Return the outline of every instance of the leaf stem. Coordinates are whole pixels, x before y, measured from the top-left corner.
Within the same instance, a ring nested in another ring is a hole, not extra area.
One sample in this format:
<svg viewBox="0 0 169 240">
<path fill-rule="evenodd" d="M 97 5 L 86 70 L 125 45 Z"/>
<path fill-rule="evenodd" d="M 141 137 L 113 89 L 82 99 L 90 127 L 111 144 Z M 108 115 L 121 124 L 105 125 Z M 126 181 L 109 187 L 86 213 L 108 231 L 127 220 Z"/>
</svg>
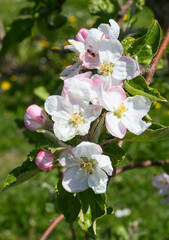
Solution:
<svg viewBox="0 0 169 240">
<path fill-rule="evenodd" d="M 146 81 L 148 85 L 149 85 L 154 74 L 158 64 L 164 53 L 166 49 L 169 44 L 169 26 L 164 37 L 156 54 L 153 59 L 148 68 L 148 73 L 146 77 Z"/>
</svg>

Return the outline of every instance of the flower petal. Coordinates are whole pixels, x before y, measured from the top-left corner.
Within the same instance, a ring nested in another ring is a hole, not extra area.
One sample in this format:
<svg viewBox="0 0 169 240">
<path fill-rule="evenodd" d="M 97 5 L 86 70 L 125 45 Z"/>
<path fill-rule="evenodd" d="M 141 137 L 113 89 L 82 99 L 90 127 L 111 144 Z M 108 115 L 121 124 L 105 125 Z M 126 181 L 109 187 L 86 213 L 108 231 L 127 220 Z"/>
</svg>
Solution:
<svg viewBox="0 0 169 240">
<path fill-rule="evenodd" d="M 115 115 L 114 117 L 114 114 L 110 112 L 108 113 L 107 113 L 105 118 L 106 126 L 107 130 L 114 136 L 121 139 L 122 138 L 125 136 L 126 132 L 126 128 L 123 124 L 120 118 L 119 120 Z"/>
<path fill-rule="evenodd" d="M 79 165 L 79 159 L 75 158 L 72 152 L 73 150 L 73 148 L 68 148 L 68 149 L 61 151 L 59 158 L 59 162 L 62 166 L 67 168 Z"/>
<path fill-rule="evenodd" d="M 90 155 L 95 155 L 95 154 L 97 155 L 102 153 L 102 148 L 97 144 L 89 142 L 82 142 L 77 146 L 75 147 L 73 151 L 73 155 L 78 158 L 85 157 L 89 158 L 92 156 Z"/>
<path fill-rule="evenodd" d="M 135 60 L 130 57 L 123 56 L 119 59 L 120 60 L 116 62 L 114 66 L 114 70 L 112 74 L 113 77 L 119 80 L 127 79 L 129 80 L 139 75 L 140 73 L 139 69 L 138 64 Z"/>
<path fill-rule="evenodd" d="M 98 167 L 106 171 L 108 175 L 110 175 L 111 177 L 113 170 L 113 166 L 112 168 L 111 162 L 109 157 L 105 155 L 92 155 L 92 159 L 95 159 L 98 163 Z"/>
<path fill-rule="evenodd" d="M 74 128 L 69 124 L 68 123 L 68 122 L 61 120 L 62 121 L 58 121 L 54 123 L 53 127 L 54 129 L 53 128 L 56 137 L 60 140 L 65 141 L 67 141 L 73 138 L 76 134 L 76 129 Z"/>
<path fill-rule="evenodd" d="M 79 55 L 80 58 L 80 60 L 83 55 L 85 50 L 85 46 L 84 43 L 78 41 L 72 40 L 68 40 L 71 45 L 67 45 L 63 48 L 73 51 Z"/>
<path fill-rule="evenodd" d="M 107 24 L 100 24 L 98 28 L 98 29 L 104 33 L 107 37 L 114 38 L 112 37 L 118 38 L 120 30 L 119 25 L 112 19 L 109 20 L 110 24 L 111 25 Z"/>
<path fill-rule="evenodd" d="M 99 46 L 100 42 L 101 41 L 103 37 L 103 33 L 99 30 L 95 28 L 93 28 L 89 30 L 88 33 L 87 37 L 85 41 L 85 46 L 86 50 L 89 49 L 97 53 L 98 53 Z"/>
<path fill-rule="evenodd" d="M 83 56 L 82 59 L 83 63 L 82 65 L 88 69 L 92 69 L 97 68 L 100 62 L 98 54 L 97 54 L 93 52 L 94 53 L 91 53 L 95 55 L 91 55 L 88 51 L 86 51 Z"/>
<path fill-rule="evenodd" d="M 105 172 L 98 168 L 97 168 L 95 172 L 94 173 L 89 175 L 88 180 L 88 184 L 90 188 L 92 188 L 93 191 L 97 194 L 105 193 L 106 192 L 108 177 Z"/>
<path fill-rule="evenodd" d="M 64 173 L 63 177 L 62 184 L 66 191 L 74 193 L 79 192 L 81 192 L 85 190 L 89 187 L 88 184 L 88 174 L 84 171 L 79 169 L 81 168 L 77 167 L 70 167 L 72 168 L 68 168 Z"/>
<path fill-rule="evenodd" d="M 102 40 L 99 47 L 99 51 L 100 61 L 101 63 L 106 62 L 115 64 L 120 58 L 122 54 L 123 50 L 123 48 L 120 42 L 116 39 L 106 39 Z"/>
</svg>

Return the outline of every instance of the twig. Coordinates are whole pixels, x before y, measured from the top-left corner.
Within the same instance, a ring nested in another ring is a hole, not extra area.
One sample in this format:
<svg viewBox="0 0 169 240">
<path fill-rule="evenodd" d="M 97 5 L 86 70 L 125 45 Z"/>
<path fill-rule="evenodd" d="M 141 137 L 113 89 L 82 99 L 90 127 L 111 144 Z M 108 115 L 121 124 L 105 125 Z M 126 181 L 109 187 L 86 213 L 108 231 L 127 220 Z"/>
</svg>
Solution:
<svg viewBox="0 0 169 240">
<path fill-rule="evenodd" d="M 120 25 L 122 21 L 124 16 L 128 10 L 132 5 L 133 4 L 133 0 L 128 0 L 123 6 L 122 4 L 120 11 L 118 13 L 118 17 L 116 18 L 116 22 Z"/>
<path fill-rule="evenodd" d="M 146 80 L 147 84 L 150 84 L 152 78 L 159 62 L 164 53 L 164 52 L 169 44 L 169 26 L 164 37 L 156 54 L 153 59 L 148 68 L 148 73 L 146 77 Z"/>
<path fill-rule="evenodd" d="M 56 226 L 64 217 L 64 216 L 65 215 L 61 214 L 56 218 L 55 218 L 51 225 L 50 225 L 40 238 L 39 240 L 46 240 L 48 236 L 53 230 Z"/>
<path fill-rule="evenodd" d="M 141 162 L 128 165 L 123 167 L 116 170 L 116 175 L 118 175 L 123 172 L 129 170 L 137 168 L 141 168 L 155 166 L 161 166 L 165 164 L 165 163 L 169 164 L 169 160 L 163 161 L 154 161 L 149 160 Z"/>
<path fill-rule="evenodd" d="M 71 225 L 70 223 L 70 227 L 72 235 L 73 240 L 76 240 L 76 236 L 75 231 L 72 223 Z"/>
<path fill-rule="evenodd" d="M 109 143 L 113 141 L 116 141 L 118 139 L 116 138 L 112 138 L 107 140 L 106 140 L 101 143 L 100 144 L 101 148 L 102 147 Z"/>
<path fill-rule="evenodd" d="M 57 54 L 68 54 L 73 52 L 69 50 L 64 49 L 66 50 L 62 49 L 51 49 L 51 51 Z"/>
</svg>

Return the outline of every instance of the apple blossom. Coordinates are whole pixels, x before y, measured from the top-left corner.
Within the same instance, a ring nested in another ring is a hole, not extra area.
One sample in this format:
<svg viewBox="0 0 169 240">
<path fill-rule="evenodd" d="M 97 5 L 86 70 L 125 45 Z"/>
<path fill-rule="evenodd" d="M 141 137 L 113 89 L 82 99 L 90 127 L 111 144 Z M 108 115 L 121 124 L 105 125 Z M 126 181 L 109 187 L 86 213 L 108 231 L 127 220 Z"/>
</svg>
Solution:
<svg viewBox="0 0 169 240">
<path fill-rule="evenodd" d="M 38 167 L 42 170 L 50 170 L 53 166 L 53 156 L 51 152 L 52 151 L 46 150 L 48 151 L 43 150 L 39 152 L 36 157 L 35 162 Z"/>
<path fill-rule="evenodd" d="M 80 68 L 81 70 L 81 65 L 78 63 L 73 64 L 75 65 L 70 65 L 65 68 L 60 74 L 60 78 L 63 80 L 64 80 L 68 78 L 72 77 L 78 74 L 79 74 Z"/>
<path fill-rule="evenodd" d="M 166 195 L 169 191 L 169 175 L 165 173 L 161 173 L 163 174 L 159 174 L 155 176 L 152 182 L 152 185 L 158 189 L 158 193 L 161 195 Z"/>
<path fill-rule="evenodd" d="M 91 122 L 95 120 L 99 116 L 101 112 L 101 107 L 89 105 L 90 97 L 90 91 L 86 82 L 82 84 L 76 84 L 76 88 L 72 88 L 67 91 L 65 97 L 54 95 L 56 96 L 51 96 L 46 100 L 45 105 L 45 109 L 47 113 L 51 115 L 54 122 L 54 132 L 56 136 L 59 140 L 66 141 L 70 140 L 76 135 L 86 135 L 89 130 Z"/>
<path fill-rule="evenodd" d="M 77 34 L 75 38 L 77 40 L 75 41 L 84 42 L 87 37 L 88 32 L 89 30 L 85 28 L 81 28 Z"/>
<path fill-rule="evenodd" d="M 47 124 L 48 120 L 48 117 L 42 108 L 41 109 L 38 105 L 34 104 L 32 105 L 30 105 L 27 109 L 25 113 L 24 120 L 25 127 L 31 131 L 35 131 L 39 129 L 43 129 Z"/>
<path fill-rule="evenodd" d="M 104 33 L 107 39 L 108 38 L 114 38 L 112 37 L 117 38 L 119 37 L 120 29 L 119 25 L 112 19 L 109 20 L 110 25 L 108 24 L 100 24 L 98 28 L 98 29 Z"/>
<path fill-rule="evenodd" d="M 106 115 L 105 119 L 107 130 L 114 136 L 118 138 L 122 138 L 125 136 L 127 128 L 130 132 L 131 132 L 137 135 L 138 135 L 145 131 L 151 124 L 152 123 L 147 123 L 142 120 L 143 117 L 147 114 L 149 110 L 151 105 L 151 101 L 147 98 L 143 96 L 137 95 L 133 97 L 130 97 L 126 98 L 126 94 L 124 90 L 119 86 L 115 86 L 106 91 L 102 86 L 100 90 L 99 100 L 100 102 L 108 112 Z"/>
<path fill-rule="evenodd" d="M 107 155 L 102 155 L 102 150 L 100 146 L 94 143 L 87 142 L 83 142 L 74 148 L 70 148 L 62 151 L 59 158 L 59 161 L 62 166 L 68 168 L 64 173 L 63 177 L 62 184 L 66 191 L 75 193 L 76 192 L 82 192 L 88 188 L 92 188 L 95 193 L 97 194 L 106 192 L 108 177 L 107 175 L 111 176 L 113 170 L 110 159 Z"/>
</svg>

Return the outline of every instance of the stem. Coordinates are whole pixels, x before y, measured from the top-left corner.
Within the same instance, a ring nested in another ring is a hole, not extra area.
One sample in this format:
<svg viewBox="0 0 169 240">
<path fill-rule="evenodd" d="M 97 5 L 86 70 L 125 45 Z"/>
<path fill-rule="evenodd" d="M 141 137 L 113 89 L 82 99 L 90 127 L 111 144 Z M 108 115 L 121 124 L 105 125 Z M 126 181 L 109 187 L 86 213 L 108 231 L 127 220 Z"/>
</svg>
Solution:
<svg viewBox="0 0 169 240">
<path fill-rule="evenodd" d="M 118 13 L 118 17 L 116 18 L 116 22 L 120 25 L 122 21 L 124 16 L 128 10 L 132 5 L 133 4 L 133 0 L 128 0 L 125 4 L 121 6 L 121 9 Z"/>
<path fill-rule="evenodd" d="M 60 221 L 63 221 L 61 220 L 65 217 L 63 216 L 65 215 L 61 214 L 56 218 L 55 218 L 51 225 L 50 225 L 40 238 L 39 240 L 46 240 L 49 235 L 57 225 Z"/>
<path fill-rule="evenodd" d="M 147 84 L 150 84 L 152 78 L 154 74 L 158 64 L 164 53 L 166 49 L 169 44 L 169 26 L 164 37 L 156 54 L 153 59 L 148 68 L 148 73 L 146 79 Z"/>
<path fill-rule="evenodd" d="M 141 162 L 128 165 L 123 167 L 116 170 L 116 175 L 118 175 L 125 171 L 137 168 L 141 168 L 155 166 L 162 166 L 166 163 L 169 164 L 169 160 L 163 161 L 154 161 L 149 160 Z"/>
<path fill-rule="evenodd" d="M 76 240 L 76 236 L 75 231 L 72 223 L 71 225 L 70 223 L 70 227 L 72 235 L 73 240 Z"/>
<path fill-rule="evenodd" d="M 102 146 L 102 147 L 109 143 L 113 141 L 117 141 L 117 139 L 116 138 L 112 138 L 107 140 L 106 140 L 101 143 L 100 146 Z"/>
</svg>

